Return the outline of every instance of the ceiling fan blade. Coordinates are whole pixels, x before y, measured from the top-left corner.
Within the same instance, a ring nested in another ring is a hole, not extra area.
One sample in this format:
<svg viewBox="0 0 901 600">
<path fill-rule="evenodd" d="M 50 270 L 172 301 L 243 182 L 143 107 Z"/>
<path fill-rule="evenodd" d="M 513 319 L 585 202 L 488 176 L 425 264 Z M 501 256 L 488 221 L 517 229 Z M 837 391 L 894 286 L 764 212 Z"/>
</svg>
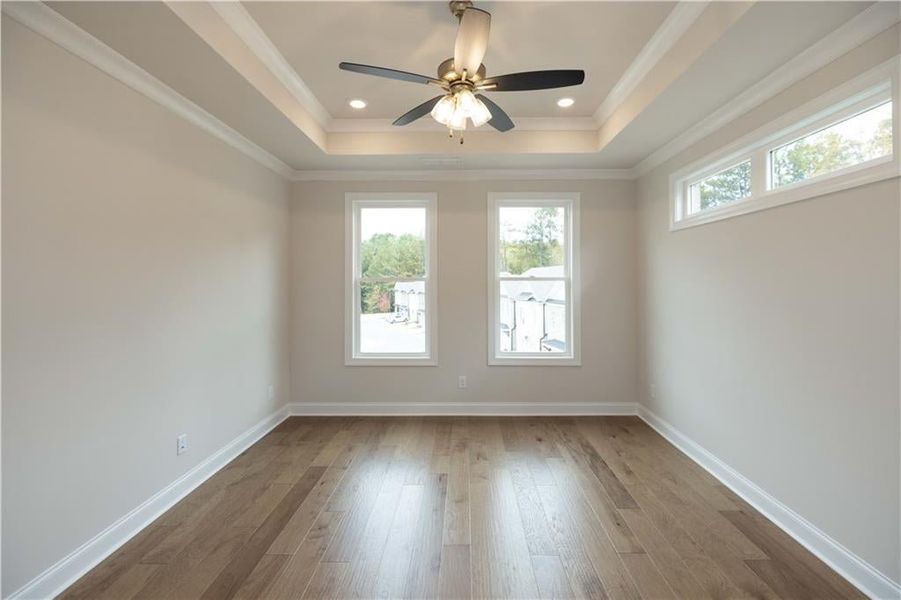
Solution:
<svg viewBox="0 0 901 600">
<path fill-rule="evenodd" d="M 406 125 L 430 113 L 433 108 L 445 95 L 440 95 L 425 102 L 409 111 L 394 121 L 392 125 L 399 126 Z"/>
<path fill-rule="evenodd" d="M 413 73 L 387 68 L 355 63 L 341 62 L 338 69 L 397 80 L 427 84 L 435 84 L 443 87 L 445 83 L 437 79 Z"/>
<path fill-rule="evenodd" d="M 480 83 L 477 88 L 500 92 L 509 91 L 522 91 L 550 89 L 578 85 L 584 82 L 585 74 L 583 70 L 547 70 L 543 71 L 524 72 L 491 77 Z"/>
<path fill-rule="evenodd" d="M 487 50 L 490 28 L 491 17 L 490 13 L 480 9 L 470 7 L 465 10 L 461 16 L 454 48 L 454 70 L 459 75 L 463 75 L 464 69 L 469 77 L 477 73 Z"/>
<path fill-rule="evenodd" d="M 508 131 L 514 128 L 514 123 L 506 113 L 496 104 L 482 94 L 478 94 L 475 96 L 485 104 L 492 116 L 492 117 L 488 122 L 489 125 L 502 132 Z"/>
</svg>

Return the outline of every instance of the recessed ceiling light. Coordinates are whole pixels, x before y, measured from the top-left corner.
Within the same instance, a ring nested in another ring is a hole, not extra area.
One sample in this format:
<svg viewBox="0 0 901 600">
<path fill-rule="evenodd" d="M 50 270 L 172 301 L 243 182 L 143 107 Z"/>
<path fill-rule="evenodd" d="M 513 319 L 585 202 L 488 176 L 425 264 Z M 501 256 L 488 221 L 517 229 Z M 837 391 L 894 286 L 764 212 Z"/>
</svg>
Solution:
<svg viewBox="0 0 901 600">
<path fill-rule="evenodd" d="M 350 106 L 355 109 L 361 109 L 366 108 L 367 104 L 364 100 L 360 99 L 353 99 L 348 102 Z"/>
<path fill-rule="evenodd" d="M 562 98 L 557 101 L 557 105 L 562 108 L 567 108 L 573 105 L 574 104 L 574 100 L 572 98 L 568 97 L 563 97 L 565 98 Z"/>
</svg>

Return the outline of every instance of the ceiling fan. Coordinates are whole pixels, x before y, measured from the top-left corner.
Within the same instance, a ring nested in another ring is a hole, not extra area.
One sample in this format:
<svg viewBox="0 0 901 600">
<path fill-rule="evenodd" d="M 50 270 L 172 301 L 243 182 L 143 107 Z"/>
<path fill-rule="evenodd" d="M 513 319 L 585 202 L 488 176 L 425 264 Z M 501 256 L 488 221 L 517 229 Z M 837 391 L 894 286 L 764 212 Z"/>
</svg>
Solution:
<svg viewBox="0 0 901 600">
<path fill-rule="evenodd" d="M 404 126 L 430 113 L 437 122 L 447 126 L 451 137 L 457 131 L 463 133 L 469 119 L 476 128 L 486 123 L 502 133 L 513 129 L 514 123 L 500 107 L 480 92 L 497 92 L 543 90 L 583 84 L 584 70 L 556 70 L 534 71 L 487 77 L 485 65 L 481 62 L 487 50 L 491 18 L 489 12 L 473 7 L 470 0 L 452 0 L 449 4 L 451 12 L 459 19 L 453 57 L 442 62 L 437 69 L 438 78 L 387 68 L 347 62 L 340 62 L 339 69 L 392 79 L 435 86 L 445 92 L 412 109 L 393 122 L 394 126 Z"/>
</svg>

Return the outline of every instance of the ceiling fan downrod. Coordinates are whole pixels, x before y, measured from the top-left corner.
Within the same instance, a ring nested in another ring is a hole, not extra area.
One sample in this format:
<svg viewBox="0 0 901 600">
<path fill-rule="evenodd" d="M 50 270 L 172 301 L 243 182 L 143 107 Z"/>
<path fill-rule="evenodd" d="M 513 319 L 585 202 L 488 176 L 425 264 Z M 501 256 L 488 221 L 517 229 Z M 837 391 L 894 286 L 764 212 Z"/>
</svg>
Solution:
<svg viewBox="0 0 901 600">
<path fill-rule="evenodd" d="M 448 4 L 449 4 L 449 8 L 452 14 L 459 19 L 461 18 L 466 9 L 472 7 L 473 3 L 471 0 L 450 0 Z"/>
<path fill-rule="evenodd" d="M 585 71 L 573 69 L 562 69 L 520 72 L 488 77 L 482 60 L 486 54 L 491 23 L 491 14 L 481 8 L 474 8 L 472 0 L 449 0 L 448 9 L 459 21 L 453 55 L 438 66 L 437 78 L 399 70 L 358 63 L 340 62 L 339 69 L 396 80 L 429 85 L 439 88 L 442 94 L 424 102 L 405 113 L 392 123 L 396 126 L 404 126 L 430 114 L 435 121 L 448 127 L 450 137 L 454 137 L 454 131 L 459 131 L 461 145 L 468 120 L 475 127 L 488 124 L 497 131 L 506 132 L 514 128 L 514 123 L 502 108 L 482 92 L 517 92 L 552 89 L 583 84 Z"/>
</svg>

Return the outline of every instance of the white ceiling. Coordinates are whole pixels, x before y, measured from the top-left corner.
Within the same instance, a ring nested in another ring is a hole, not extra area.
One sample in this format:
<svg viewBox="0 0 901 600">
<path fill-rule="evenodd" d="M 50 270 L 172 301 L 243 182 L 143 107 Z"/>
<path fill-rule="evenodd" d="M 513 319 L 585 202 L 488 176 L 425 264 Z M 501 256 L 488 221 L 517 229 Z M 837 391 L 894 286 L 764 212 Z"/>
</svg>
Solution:
<svg viewBox="0 0 901 600">
<path fill-rule="evenodd" d="M 579 87 L 537 92 L 494 93 L 493 98 L 517 121 L 517 129 L 505 135 L 486 127 L 469 134 L 463 147 L 449 139 L 427 118 L 407 128 L 390 128 L 390 120 L 434 95 L 434 88 L 339 71 L 336 64 L 345 59 L 432 75 L 438 63 L 452 54 L 455 23 L 444 2 L 248 2 L 232 7 L 237 25 L 206 3 L 114 2 L 48 2 L 53 9 L 296 170 L 321 170 L 475 168 L 489 169 L 594 168 L 629 168 L 868 7 L 865 2 L 775 2 L 687 5 L 664 2 L 478 2 L 492 14 L 491 38 L 485 62 L 490 74 L 550 68 L 584 68 L 587 82 Z M 577 101 L 569 111 L 558 108 L 554 100 L 566 94 Z M 346 101 L 359 96 L 370 104 L 363 112 L 350 109 Z M 618 126 L 604 139 L 608 121 Z M 453 157 L 453 163 L 434 162 L 440 157 Z"/>
<path fill-rule="evenodd" d="M 369 103 L 364 116 L 371 118 L 395 118 L 436 94 L 433 88 L 338 71 L 337 64 L 342 61 L 378 65 L 435 77 L 439 63 L 452 56 L 457 22 L 445 2 L 350 2 L 328 3 L 254 2 L 245 4 L 248 11 L 333 117 L 350 118 L 362 116 L 347 105 L 350 98 L 363 98 Z M 479 2 L 478 6 L 492 13 L 489 48 L 484 60 L 489 76 L 512 72 L 560 68 L 581 68 L 587 72 L 585 84 L 575 88 L 527 93 L 494 94 L 493 99 L 516 117 L 590 116 L 673 7 L 673 3 L 657 2 Z M 565 112 L 554 104 L 563 95 L 577 100 L 572 108 Z"/>
<path fill-rule="evenodd" d="M 292 165 L 302 165 L 320 153 L 317 147 L 280 112 L 262 97 L 254 87 L 230 67 L 220 56 L 192 31 L 163 2 L 51 2 L 49 6 L 134 62 L 256 143 Z"/>
<path fill-rule="evenodd" d="M 611 157 L 616 156 L 617 166 L 631 166 L 680 133 L 773 71 L 866 8 L 867 2 L 762 2 L 753 6 L 741 20 L 707 52 L 697 60 L 683 76 L 659 96 L 654 103 L 631 123 L 629 135 L 617 137 L 605 150 Z"/>
</svg>

